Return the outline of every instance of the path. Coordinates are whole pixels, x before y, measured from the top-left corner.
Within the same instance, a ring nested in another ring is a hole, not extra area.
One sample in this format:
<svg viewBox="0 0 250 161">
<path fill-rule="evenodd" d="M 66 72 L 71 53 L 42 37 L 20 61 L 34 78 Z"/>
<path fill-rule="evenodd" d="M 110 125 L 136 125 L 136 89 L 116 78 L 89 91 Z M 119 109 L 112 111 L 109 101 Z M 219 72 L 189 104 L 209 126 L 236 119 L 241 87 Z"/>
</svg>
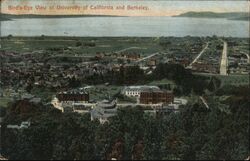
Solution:
<svg viewBox="0 0 250 161">
<path fill-rule="evenodd" d="M 207 42 L 205 47 L 203 49 L 193 61 L 194 62 L 190 63 L 188 67 L 191 68 L 189 67 L 193 67 L 192 66 L 202 55 L 208 47 L 209 43 L 210 42 Z"/>
<path fill-rule="evenodd" d="M 227 75 L 227 68 L 228 64 L 227 51 L 227 42 L 224 41 L 224 44 L 222 54 L 220 66 L 220 75 Z"/>
<path fill-rule="evenodd" d="M 159 54 L 159 52 L 155 52 L 157 53 L 154 53 L 148 56 L 143 58 L 136 61 L 138 63 L 145 60 L 155 56 Z"/>
</svg>

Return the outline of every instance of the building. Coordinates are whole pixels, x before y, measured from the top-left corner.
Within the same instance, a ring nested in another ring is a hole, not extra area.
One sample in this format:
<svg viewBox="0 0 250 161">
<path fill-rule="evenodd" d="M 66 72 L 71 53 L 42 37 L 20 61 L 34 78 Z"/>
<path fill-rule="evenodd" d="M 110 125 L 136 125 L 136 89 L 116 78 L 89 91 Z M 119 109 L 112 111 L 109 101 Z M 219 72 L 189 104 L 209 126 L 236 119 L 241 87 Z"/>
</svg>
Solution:
<svg viewBox="0 0 250 161">
<path fill-rule="evenodd" d="M 18 125 L 7 125 L 7 128 L 10 129 L 27 129 L 31 126 L 31 122 L 29 121 L 25 121 L 27 122 L 22 122 L 20 126 Z"/>
<path fill-rule="evenodd" d="M 0 160 L 8 160 L 8 159 L 4 157 L 0 154 Z"/>
<path fill-rule="evenodd" d="M 89 104 L 89 94 L 82 89 L 75 89 L 77 90 L 73 90 L 66 92 L 61 92 L 57 94 L 55 98 L 51 101 L 51 104 L 56 108 L 62 111 L 63 112 L 67 111 L 71 111 L 80 112 L 80 113 L 88 111 L 92 108 L 92 104 Z"/>
<path fill-rule="evenodd" d="M 153 90 L 151 89 L 146 91 L 146 90 L 141 92 L 140 95 L 140 104 L 160 104 L 158 103 L 168 104 L 173 103 L 174 99 L 174 96 L 172 92 L 164 90 Z"/>
<path fill-rule="evenodd" d="M 80 90 L 79 91 L 75 90 L 74 91 L 64 92 L 62 92 L 56 95 L 56 96 L 60 102 L 67 103 L 85 103 L 89 101 L 89 94 L 87 92 Z"/>
<path fill-rule="evenodd" d="M 129 86 L 125 87 L 122 91 L 122 94 L 127 96 L 130 97 L 140 97 L 141 92 L 144 91 L 152 89 L 153 90 L 160 90 L 160 88 L 156 86 Z"/>
<path fill-rule="evenodd" d="M 122 53 L 120 56 L 120 57 L 132 60 L 136 60 L 140 59 L 141 55 L 140 57 L 140 54 L 136 53 Z"/>
<path fill-rule="evenodd" d="M 101 124 L 105 124 L 103 123 L 108 122 L 108 118 L 115 116 L 117 113 L 117 106 L 116 101 L 113 101 L 111 102 L 107 100 L 103 100 L 103 101 L 97 103 L 96 107 L 91 111 L 91 119 L 92 121 L 94 120 L 98 120 Z"/>
<path fill-rule="evenodd" d="M 157 65 L 157 63 L 156 59 L 151 59 L 147 61 L 147 66 L 153 67 Z"/>
</svg>

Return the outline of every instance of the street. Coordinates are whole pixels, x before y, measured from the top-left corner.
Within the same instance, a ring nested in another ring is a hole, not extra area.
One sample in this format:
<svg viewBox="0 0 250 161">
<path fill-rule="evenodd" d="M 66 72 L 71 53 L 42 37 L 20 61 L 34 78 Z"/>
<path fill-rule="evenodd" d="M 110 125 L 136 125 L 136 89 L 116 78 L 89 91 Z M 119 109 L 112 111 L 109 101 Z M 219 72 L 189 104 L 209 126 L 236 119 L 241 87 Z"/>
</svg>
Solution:
<svg viewBox="0 0 250 161">
<path fill-rule="evenodd" d="M 220 75 L 227 75 L 227 68 L 228 64 L 227 53 L 227 42 L 224 41 L 224 45 L 221 59 L 220 68 Z"/>
</svg>

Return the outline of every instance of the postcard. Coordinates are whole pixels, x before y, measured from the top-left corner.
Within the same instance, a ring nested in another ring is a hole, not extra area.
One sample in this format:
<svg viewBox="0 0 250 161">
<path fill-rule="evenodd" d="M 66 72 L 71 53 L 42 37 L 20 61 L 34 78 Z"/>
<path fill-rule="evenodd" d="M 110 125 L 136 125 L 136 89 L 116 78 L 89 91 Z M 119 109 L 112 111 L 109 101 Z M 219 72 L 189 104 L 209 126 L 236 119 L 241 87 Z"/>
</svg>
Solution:
<svg viewBox="0 0 250 161">
<path fill-rule="evenodd" d="M 249 87 L 250 62 L 249 43 L 250 31 L 249 10 L 250 2 L 245 0 L 82 0 L 0 0 L 0 147 L 0 160 L 7 160 L 249 160 L 249 110 L 250 102 Z"/>
</svg>

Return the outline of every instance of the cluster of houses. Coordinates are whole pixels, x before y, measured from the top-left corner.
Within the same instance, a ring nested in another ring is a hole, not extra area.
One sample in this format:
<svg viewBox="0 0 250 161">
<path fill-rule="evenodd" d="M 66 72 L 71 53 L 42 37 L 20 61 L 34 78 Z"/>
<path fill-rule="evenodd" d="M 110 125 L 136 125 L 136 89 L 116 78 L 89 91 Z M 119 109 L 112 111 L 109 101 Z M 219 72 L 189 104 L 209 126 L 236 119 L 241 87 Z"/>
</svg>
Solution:
<svg viewBox="0 0 250 161">
<path fill-rule="evenodd" d="M 81 56 L 78 58 L 64 56 L 48 55 L 46 59 L 40 56 L 35 55 L 42 55 L 42 53 L 37 54 L 27 53 L 19 54 L 12 52 L 8 52 L 0 51 L 0 56 L 3 57 L 3 62 L 1 70 L 0 68 L 1 80 L 4 86 L 9 86 L 21 88 L 26 88 L 30 86 L 45 86 L 48 88 L 66 88 L 70 86 L 70 82 L 72 79 L 83 80 L 94 75 L 104 75 L 109 72 L 119 72 L 121 68 L 128 68 L 131 66 L 139 66 L 139 63 L 135 63 L 135 61 L 141 58 L 140 53 L 134 52 L 129 52 L 113 53 L 113 55 L 109 55 L 102 53 L 97 52 L 96 56 Z M 140 68 L 146 72 L 150 72 L 153 69 L 151 68 L 156 66 L 156 60 L 150 59 Z M 131 63 L 126 62 L 122 63 L 118 61 L 120 59 L 131 60 Z M 98 61 L 91 59 L 97 56 L 100 60 Z M 73 62 L 76 58 L 77 62 Z"/>
<path fill-rule="evenodd" d="M 205 73 L 209 73 L 218 74 L 219 72 L 219 63 L 211 63 L 210 61 L 210 63 L 206 61 L 199 61 L 195 63 L 192 66 L 192 71 Z"/>
<path fill-rule="evenodd" d="M 110 54 L 103 52 L 97 52 L 95 58 L 98 60 L 100 60 L 106 57 L 111 57 L 115 59 L 133 60 L 137 60 L 141 58 L 141 54 L 136 52 L 115 52 Z"/>
<path fill-rule="evenodd" d="M 249 74 L 250 68 L 250 60 L 249 55 L 245 53 L 240 53 L 242 54 L 232 54 L 228 56 L 228 68 L 230 69 L 228 69 L 230 74 Z"/>
</svg>

